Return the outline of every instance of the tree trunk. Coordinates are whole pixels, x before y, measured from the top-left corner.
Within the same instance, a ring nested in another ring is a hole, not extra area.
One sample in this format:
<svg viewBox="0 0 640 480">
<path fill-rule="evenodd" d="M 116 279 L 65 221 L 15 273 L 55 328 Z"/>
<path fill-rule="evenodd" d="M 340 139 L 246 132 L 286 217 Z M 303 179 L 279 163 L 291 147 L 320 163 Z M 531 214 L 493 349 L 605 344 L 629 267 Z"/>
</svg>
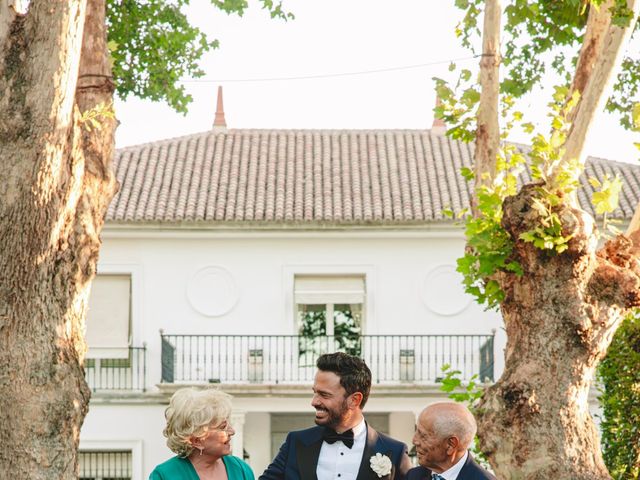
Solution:
<svg viewBox="0 0 640 480">
<path fill-rule="evenodd" d="M 515 243 L 513 258 L 523 266 L 523 276 L 504 273 L 497 278 L 506 295 L 501 308 L 507 334 L 505 370 L 501 378 L 485 392 L 479 410 L 479 432 L 482 447 L 498 476 L 505 479 L 555 479 L 578 480 L 610 478 L 602 459 L 597 432 L 588 410 L 588 396 L 596 366 L 605 355 L 614 333 L 628 309 L 640 305 L 640 269 L 638 241 L 634 235 L 618 237 L 597 251 L 598 240 L 594 220 L 575 205 L 575 199 L 568 199 L 555 210 L 562 220 L 564 236 L 573 235 L 567 251 L 557 254 L 538 249 L 520 239 L 520 234 L 531 230 L 539 224 L 538 215 L 531 205 L 538 194 L 535 185 L 527 185 L 516 196 L 505 199 L 502 225 Z M 622 50 L 635 24 L 635 20 L 625 29 L 611 24 L 612 0 L 603 3 L 598 11 L 592 9 L 572 88 L 580 92 L 580 101 L 570 117 L 572 125 L 566 141 L 565 162 L 575 159 L 584 161 L 583 148 L 595 115 L 600 112 L 610 92 L 610 80 L 619 64 Z M 630 0 L 628 6 L 638 16 L 638 2 Z"/>
<path fill-rule="evenodd" d="M 636 264 L 636 249 L 626 237 L 618 237 L 596 253 L 595 226 L 590 216 L 579 209 L 564 207 L 561 214 L 567 232 L 575 232 L 568 250 L 561 255 L 544 253 L 526 242 L 517 241 L 515 254 L 525 270 L 523 276 L 505 275 L 501 283 L 506 295 L 501 307 L 508 338 L 504 374 L 484 395 L 480 409 L 479 428 L 483 451 L 490 456 L 492 466 L 501 479 L 557 479 L 578 480 L 610 478 L 601 456 L 597 432 L 588 410 L 588 395 L 596 366 L 604 356 L 614 333 L 627 309 L 640 304 L 640 269 Z M 505 200 L 503 225 L 513 238 L 530 229 L 537 220 L 530 206 L 535 193 L 533 186 L 527 186 L 518 195 Z"/>
<path fill-rule="evenodd" d="M 90 393 L 85 382 L 82 364 L 85 348 L 83 329 L 87 298 L 96 263 L 99 245 L 98 236 L 107 206 L 114 192 L 111 162 L 114 122 L 100 118 L 102 130 L 89 132 L 81 121 L 83 111 L 92 108 L 92 103 L 111 99 L 112 87 L 103 85 L 110 74 L 104 52 L 104 1 L 31 0 L 27 14 L 3 15 L 0 24 L 0 270 L 0 417 L 0 470 L 4 479 L 77 479 L 77 450 L 80 428 L 87 410 Z M 7 12 L 12 0 L 1 0 L 0 12 Z M 93 42 L 82 47 L 83 36 Z M 79 69 L 83 82 L 78 83 Z"/>
</svg>

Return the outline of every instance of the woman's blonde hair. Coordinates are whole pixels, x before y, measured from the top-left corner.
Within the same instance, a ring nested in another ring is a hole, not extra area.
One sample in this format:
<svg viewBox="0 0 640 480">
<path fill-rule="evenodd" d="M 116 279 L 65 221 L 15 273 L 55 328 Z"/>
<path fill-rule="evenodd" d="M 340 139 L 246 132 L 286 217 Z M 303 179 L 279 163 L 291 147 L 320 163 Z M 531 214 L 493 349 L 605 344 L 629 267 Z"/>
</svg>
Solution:
<svg viewBox="0 0 640 480">
<path fill-rule="evenodd" d="M 190 456 L 194 448 L 191 441 L 195 438 L 203 438 L 208 432 L 211 424 L 218 424 L 229 418 L 232 409 L 231 404 L 231 396 L 218 390 L 209 389 L 183 388 L 175 392 L 171 398 L 169 405 L 165 412 L 165 416 L 167 423 L 163 433 L 167 440 L 167 445 L 173 452 L 182 457 Z"/>
</svg>

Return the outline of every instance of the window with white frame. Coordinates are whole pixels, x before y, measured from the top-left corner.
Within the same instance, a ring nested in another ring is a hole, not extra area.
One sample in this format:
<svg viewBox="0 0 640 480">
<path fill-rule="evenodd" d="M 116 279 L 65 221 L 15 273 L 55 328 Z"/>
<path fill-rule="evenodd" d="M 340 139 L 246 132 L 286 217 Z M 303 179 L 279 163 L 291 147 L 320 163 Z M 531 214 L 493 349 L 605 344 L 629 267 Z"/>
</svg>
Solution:
<svg viewBox="0 0 640 480">
<path fill-rule="evenodd" d="M 80 450 L 78 455 L 79 471 L 79 480 L 131 480 L 132 476 L 132 454 L 131 450 Z"/>
<path fill-rule="evenodd" d="M 92 359 L 129 359 L 129 349 L 131 338 L 131 274 L 99 274 L 93 280 L 89 302 L 86 324 L 86 339 L 88 347 L 87 358 Z"/>
<path fill-rule="evenodd" d="M 319 275 L 297 274 L 294 278 L 294 297 L 299 340 L 299 356 L 309 356 L 309 362 L 314 362 L 313 358 L 320 354 L 335 351 L 343 351 L 358 356 L 361 350 L 360 339 L 364 320 L 366 291 L 364 275 Z"/>
</svg>

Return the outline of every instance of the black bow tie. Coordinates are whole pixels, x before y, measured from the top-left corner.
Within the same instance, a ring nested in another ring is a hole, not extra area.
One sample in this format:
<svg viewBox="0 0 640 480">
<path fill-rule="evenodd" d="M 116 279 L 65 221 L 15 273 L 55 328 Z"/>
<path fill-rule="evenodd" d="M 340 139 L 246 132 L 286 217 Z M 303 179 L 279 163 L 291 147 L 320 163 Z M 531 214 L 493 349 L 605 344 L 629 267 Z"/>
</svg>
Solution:
<svg viewBox="0 0 640 480">
<path fill-rule="evenodd" d="M 340 434 L 339 434 L 334 430 L 327 427 L 324 431 L 323 436 L 323 440 L 331 445 L 337 441 L 342 441 L 345 446 L 350 449 L 352 448 L 354 441 L 354 434 L 352 429 L 350 429 Z"/>
</svg>

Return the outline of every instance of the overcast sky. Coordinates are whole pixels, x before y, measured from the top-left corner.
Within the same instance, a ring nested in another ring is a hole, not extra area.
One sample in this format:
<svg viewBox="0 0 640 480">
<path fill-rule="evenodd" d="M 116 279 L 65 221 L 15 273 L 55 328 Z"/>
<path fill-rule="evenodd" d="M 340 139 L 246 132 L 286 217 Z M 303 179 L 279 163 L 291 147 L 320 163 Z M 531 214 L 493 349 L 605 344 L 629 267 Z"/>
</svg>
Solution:
<svg viewBox="0 0 640 480">
<path fill-rule="evenodd" d="M 194 99 L 186 116 L 174 112 L 165 105 L 131 98 L 124 102 L 116 101 L 117 116 L 120 121 L 116 139 L 118 147 L 205 131 L 211 128 L 214 116 L 217 86 L 223 85 L 225 111 L 228 128 L 422 129 L 431 127 L 435 97 L 432 76 L 450 78 L 448 67 L 451 60 L 470 69 L 477 68 L 478 60 L 473 53 L 461 48 L 453 33 L 462 13 L 453 7 L 452 0 L 285 0 L 285 5 L 297 17 L 287 22 L 272 19 L 254 2 L 243 18 L 228 16 L 214 9 L 207 0 L 192 0 L 190 15 L 192 21 L 220 42 L 220 48 L 207 55 L 203 63 L 205 78 L 184 84 Z M 640 140 L 640 135 L 625 132 L 611 116 L 601 114 L 588 146 L 588 154 L 623 161 L 636 161 L 640 156 L 632 143 Z M 543 122 L 550 88 L 527 100 L 521 107 L 529 119 Z M 527 137 L 516 134 L 513 140 L 528 143 Z"/>
</svg>

